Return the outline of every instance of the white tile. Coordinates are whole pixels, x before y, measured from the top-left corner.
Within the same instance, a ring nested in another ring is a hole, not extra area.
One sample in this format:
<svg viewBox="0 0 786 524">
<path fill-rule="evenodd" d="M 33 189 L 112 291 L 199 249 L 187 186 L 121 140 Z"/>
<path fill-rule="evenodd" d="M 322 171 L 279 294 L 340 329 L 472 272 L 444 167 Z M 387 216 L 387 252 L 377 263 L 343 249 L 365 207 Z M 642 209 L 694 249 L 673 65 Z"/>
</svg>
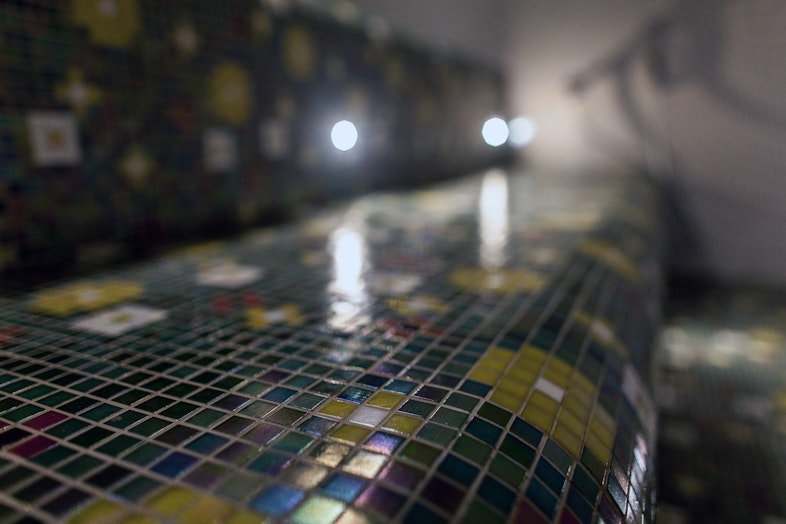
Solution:
<svg viewBox="0 0 786 524">
<path fill-rule="evenodd" d="M 348 422 L 374 427 L 383 421 L 389 412 L 383 409 L 367 406 L 362 406 L 354 411 L 350 417 Z"/>
<path fill-rule="evenodd" d="M 197 276 L 197 283 L 201 285 L 232 289 L 239 288 L 250 284 L 258 280 L 263 276 L 264 272 L 262 268 L 254 266 L 247 266 L 230 263 L 225 263 L 213 266 L 200 271 Z"/>
<path fill-rule="evenodd" d="M 119 335 L 140 327 L 162 320 L 167 317 L 167 311 L 143 306 L 127 304 L 102 312 L 77 319 L 70 325 L 73 329 L 113 336 Z"/>
<path fill-rule="evenodd" d="M 534 388 L 542 392 L 556 401 L 561 402 L 565 392 L 565 390 L 552 382 L 540 376 L 535 383 Z"/>
<path fill-rule="evenodd" d="M 77 121 L 74 115 L 69 112 L 54 112 L 42 111 L 29 113 L 27 120 L 31 146 L 32 161 L 35 166 L 45 167 L 60 166 L 71 166 L 79 164 L 82 158 L 79 140 Z"/>
</svg>

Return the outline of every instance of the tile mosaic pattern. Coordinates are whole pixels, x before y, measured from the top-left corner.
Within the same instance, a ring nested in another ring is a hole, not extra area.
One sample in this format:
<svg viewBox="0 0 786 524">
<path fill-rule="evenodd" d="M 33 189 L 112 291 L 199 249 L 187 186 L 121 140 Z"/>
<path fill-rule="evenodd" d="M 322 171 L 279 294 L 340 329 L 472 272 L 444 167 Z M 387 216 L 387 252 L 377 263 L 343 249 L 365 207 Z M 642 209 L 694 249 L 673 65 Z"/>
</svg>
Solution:
<svg viewBox="0 0 786 524">
<path fill-rule="evenodd" d="M 380 20 L 367 20 L 346 11 L 317 11 L 319 2 L 258 0 L 163 2 L 156 0 L 96 0 L 24 1 L 3 1 L 0 19 L 0 210 L 0 269 L 56 268 L 66 264 L 100 265 L 96 261 L 132 257 L 141 249 L 238 230 L 293 213 L 301 204 L 355 195 L 395 183 L 424 183 L 496 163 L 505 155 L 504 148 L 486 148 L 478 131 L 485 117 L 504 111 L 503 78 L 489 66 L 438 54 L 414 46 L 390 31 L 379 37 Z M 336 152 L 329 141 L 331 125 L 346 118 L 360 126 L 359 147 L 347 153 Z"/>
<path fill-rule="evenodd" d="M 639 178 L 547 179 L 495 171 L 425 191 L 367 196 L 298 224 L 254 231 L 236 240 L 193 246 L 138 264 L 64 282 L 5 292 L 0 300 L 0 517 L 11 522 L 258 522 L 265 519 L 310 523 L 384 522 L 552 522 L 570 523 L 651 521 L 654 423 L 648 367 L 659 306 L 658 236 L 651 188 Z"/>
<path fill-rule="evenodd" d="M 781 290 L 738 287 L 699 286 L 677 289 L 669 303 L 661 345 L 662 364 L 657 389 L 661 415 L 658 455 L 659 522 L 667 524 L 694 523 L 728 523 L 777 524 L 786 522 L 786 402 L 786 294 Z"/>
</svg>

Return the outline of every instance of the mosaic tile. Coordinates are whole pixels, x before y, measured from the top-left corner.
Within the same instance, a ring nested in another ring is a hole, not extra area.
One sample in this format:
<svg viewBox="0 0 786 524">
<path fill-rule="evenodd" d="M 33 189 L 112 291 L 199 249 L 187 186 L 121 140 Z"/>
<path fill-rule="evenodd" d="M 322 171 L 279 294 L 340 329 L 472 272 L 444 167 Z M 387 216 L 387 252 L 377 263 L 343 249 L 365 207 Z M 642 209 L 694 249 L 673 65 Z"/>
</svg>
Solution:
<svg viewBox="0 0 786 524">
<path fill-rule="evenodd" d="M 202 253 L 171 253 L 152 261 L 106 270 L 106 282 L 134 282 L 140 293 L 89 309 L 91 289 L 81 290 L 83 303 L 61 313 L 30 308 L 31 298 L 48 286 L 0 301 L 0 320 L 26 326 L 5 338 L 0 325 L 0 443 L 5 451 L 0 478 L 12 516 L 31 504 L 53 520 L 106 518 L 121 522 L 157 520 L 251 522 L 269 518 L 298 522 L 456 521 L 609 522 L 632 520 L 650 522 L 653 443 L 650 426 L 651 392 L 636 363 L 649 359 L 650 318 L 644 308 L 658 283 L 641 280 L 603 246 L 611 229 L 556 229 L 553 212 L 519 191 L 510 177 L 511 201 L 526 203 L 548 226 L 511 218 L 508 266 L 496 270 L 480 267 L 477 204 L 484 178 L 463 179 L 427 193 L 383 194 L 356 201 L 364 254 L 373 262 L 360 273 L 364 296 L 338 296 L 331 232 L 347 226 L 340 208 L 315 223 L 319 236 L 303 224 L 282 225 L 217 245 Z M 85 315 L 105 315 L 130 302 L 161 313 L 155 321 L 113 333 L 73 330 Z M 548 188 L 570 207 L 579 207 L 591 191 L 628 191 L 637 180 L 602 179 L 594 187 Z M 418 276 L 417 289 L 404 294 L 390 275 Z M 334 304 L 354 314 L 351 326 L 333 323 Z M 551 252 L 548 264 L 531 262 L 538 248 Z M 304 272 L 302 252 L 321 253 Z M 598 236 L 595 248 L 579 249 L 586 235 Z M 623 254 L 635 266 L 650 257 L 642 250 L 639 257 Z M 253 279 L 242 279 L 244 268 L 263 268 Z M 198 278 L 217 267 L 215 285 Z M 616 293 L 632 301 L 623 308 Z M 49 288 L 69 289 L 68 281 Z M 466 275 L 482 277 L 474 285 Z"/>
</svg>

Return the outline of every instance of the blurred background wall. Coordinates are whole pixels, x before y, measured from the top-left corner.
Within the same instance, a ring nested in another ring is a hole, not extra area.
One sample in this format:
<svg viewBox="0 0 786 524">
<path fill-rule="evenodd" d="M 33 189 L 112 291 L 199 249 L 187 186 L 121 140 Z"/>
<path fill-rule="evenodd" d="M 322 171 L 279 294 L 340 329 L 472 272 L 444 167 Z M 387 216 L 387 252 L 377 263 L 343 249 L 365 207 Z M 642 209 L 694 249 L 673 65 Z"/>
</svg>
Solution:
<svg viewBox="0 0 786 524">
<path fill-rule="evenodd" d="M 674 240 L 671 264 L 675 274 L 786 284 L 786 98 L 786 3 L 780 0 L 569 0 L 548 1 L 477 0 L 357 0 L 359 8 L 385 16 L 392 25 L 424 41 L 501 65 L 510 79 L 512 113 L 530 115 L 538 124 L 538 136 L 522 153 L 535 168 L 557 172 L 569 169 L 617 169 L 633 165 L 647 167 L 664 185 L 668 205 L 666 211 Z"/>
</svg>

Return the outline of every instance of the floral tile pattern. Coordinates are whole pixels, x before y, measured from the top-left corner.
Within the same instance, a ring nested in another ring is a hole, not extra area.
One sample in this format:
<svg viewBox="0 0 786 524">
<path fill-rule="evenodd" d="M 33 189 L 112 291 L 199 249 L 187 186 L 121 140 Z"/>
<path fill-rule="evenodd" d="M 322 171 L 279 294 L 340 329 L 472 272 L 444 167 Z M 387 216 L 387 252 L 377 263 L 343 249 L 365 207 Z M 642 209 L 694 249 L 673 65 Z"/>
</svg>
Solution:
<svg viewBox="0 0 786 524">
<path fill-rule="evenodd" d="M 478 130 L 487 116 L 504 111 L 503 76 L 485 65 L 427 52 L 396 37 L 375 40 L 368 21 L 318 9 L 318 3 L 241 0 L 224 3 L 207 0 L 164 2 L 156 0 L 66 0 L 55 2 L 4 2 L 0 26 L 0 188 L 0 271 L 43 272 L 69 265 L 100 266 L 96 253 L 112 254 L 111 259 L 129 259 L 150 248 L 230 232 L 299 212 L 299 207 L 402 183 L 424 183 L 496 163 L 505 156 L 504 147 L 492 150 L 483 144 Z M 330 146 L 330 126 L 342 119 L 353 119 L 363 132 L 356 152 L 340 153 Z"/>
<path fill-rule="evenodd" d="M 359 522 L 652 522 L 655 428 L 650 371 L 659 304 L 658 234 L 652 190 L 642 178 L 549 179 L 494 172 L 445 184 L 423 193 L 379 194 L 350 201 L 308 221 L 253 231 L 238 239 L 187 248 L 73 282 L 52 283 L 0 297 L 0 513 L 3 521 L 54 522 Z M 508 205 L 504 216 L 486 206 L 490 191 Z"/>
</svg>

